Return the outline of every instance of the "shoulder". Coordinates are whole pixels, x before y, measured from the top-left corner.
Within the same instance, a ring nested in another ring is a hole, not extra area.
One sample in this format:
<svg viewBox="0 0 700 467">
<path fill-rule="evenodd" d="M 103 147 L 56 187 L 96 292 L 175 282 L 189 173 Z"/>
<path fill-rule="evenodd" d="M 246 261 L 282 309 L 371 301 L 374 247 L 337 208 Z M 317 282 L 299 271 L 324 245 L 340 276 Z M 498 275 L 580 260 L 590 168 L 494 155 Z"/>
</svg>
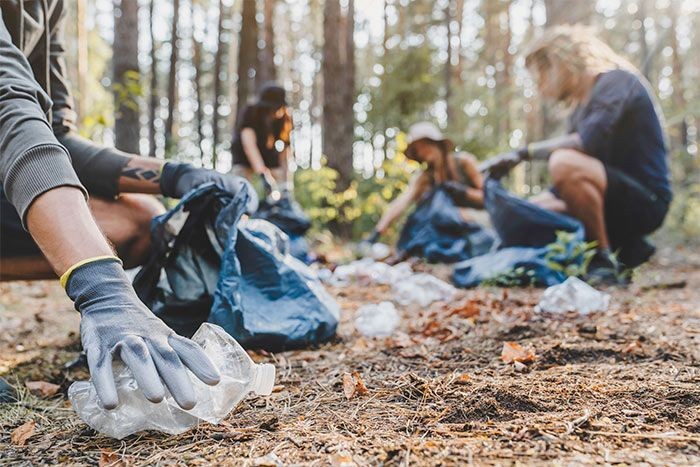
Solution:
<svg viewBox="0 0 700 467">
<path fill-rule="evenodd" d="M 627 96 L 646 89 L 640 76 L 634 72 L 622 69 L 616 69 L 600 74 L 594 87 L 594 94 L 611 98 Z"/>
<path fill-rule="evenodd" d="M 461 151 L 454 154 L 454 157 L 456 161 L 464 166 L 472 165 L 476 165 L 477 161 L 476 157 L 472 154 L 465 151 Z"/>
</svg>

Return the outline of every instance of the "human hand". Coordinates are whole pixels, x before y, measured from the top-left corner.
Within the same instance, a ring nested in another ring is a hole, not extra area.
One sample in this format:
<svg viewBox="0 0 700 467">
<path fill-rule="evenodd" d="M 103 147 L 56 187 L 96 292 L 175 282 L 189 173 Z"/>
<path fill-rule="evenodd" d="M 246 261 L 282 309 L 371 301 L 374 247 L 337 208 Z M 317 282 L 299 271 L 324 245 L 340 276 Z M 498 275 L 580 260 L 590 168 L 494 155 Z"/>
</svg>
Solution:
<svg viewBox="0 0 700 467">
<path fill-rule="evenodd" d="M 199 345 L 188 339 L 177 335 L 149 310 L 137 296 L 121 266 L 121 261 L 115 257 L 100 257 L 70 269 L 60 280 L 81 315 L 80 335 L 86 353 L 92 381 L 102 405 L 107 409 L 114 409 L 119 403 L 112 367 L 113 358 L 119 358 L 131 370 L 140 390 L 149 401 L 156 403 L 164 400 L 166 387 L 179 406 L 186 410 L 193 408 L 196 404 L 195 393 L 186 368 L 207 385 L 217 385 L 221 375 Z"/>
<path fill-rule="evenodd" d="M 175 198 L 181 198 L 187 193 L 201 184 L 209 182 L 213 182 L 220 188 L 233 194 L 237 193 L 248 183 L 244 178 L 231 174 L 225 174 L 214 170 L 203 168 L 198 168 L 189 164 L 181 163 L 166 163 L 163 167 L 160 181 L 161 191 L 164 196 Z M 249 192 L 253 192 L 252 188 Z"/>
</svg>

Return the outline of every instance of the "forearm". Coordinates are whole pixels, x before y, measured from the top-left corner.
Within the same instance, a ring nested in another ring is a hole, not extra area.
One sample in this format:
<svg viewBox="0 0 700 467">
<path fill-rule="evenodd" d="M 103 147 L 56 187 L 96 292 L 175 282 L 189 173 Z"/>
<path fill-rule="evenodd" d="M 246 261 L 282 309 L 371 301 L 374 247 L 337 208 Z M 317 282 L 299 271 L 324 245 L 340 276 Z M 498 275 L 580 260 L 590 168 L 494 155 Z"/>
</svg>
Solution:
<svg viewBox="0 0 700 467">
<path fill-rule="evenodd" d="M 134 157 L 123 168 L 118 180 L 118 188 L 120 193 L 134 193 L 161 194 L 160 178 L 165 161 L 148 157 Z"/>
<path fill-rule="evenodd" d="M 466 189 L 467 199 L 475 208 L 483 208 L 484 204 L 484 194 L 482 189 L 474 188 L 470 187 Z"/>
<path fill-rule="evenodd" d="M 84 259 L 99 256 L 114 255 L 113 251 L 91 215 L 83 194 L 79 189 L 65 186 L 52 189 L 37 197 L 28 209 L 26 218 L 28 229 L 35 241 L 59 277 L 73 265 Z"/>
<path fill-rule="evenodd" d="M 405 193 L 388 205 L 387 208 L 377 224 L 376 229 L 379 233 L 384 234 L 388 229 L 401 215 L 407 208 L 410 201 Z"/>
<path fill-rule="evenodd" d="M 571 149 L 582 150 L 582 144 L 580 136 L 576 133 L 569 134 L 541 141 L 528 144 L 527 149 L 528 156 L 532 159 L 539 160 L 544 160 L 548 159 L 552 152 L 558 149 Z"/>
<path fill-rule="evenodd" d="M 280 154 L 280 170 L 282 175 L 282 179 L 277 181 L 279 183 L 286 184 L 289 180 L 289 161 L 290 149 L 288 145 Z"/>
</svg>

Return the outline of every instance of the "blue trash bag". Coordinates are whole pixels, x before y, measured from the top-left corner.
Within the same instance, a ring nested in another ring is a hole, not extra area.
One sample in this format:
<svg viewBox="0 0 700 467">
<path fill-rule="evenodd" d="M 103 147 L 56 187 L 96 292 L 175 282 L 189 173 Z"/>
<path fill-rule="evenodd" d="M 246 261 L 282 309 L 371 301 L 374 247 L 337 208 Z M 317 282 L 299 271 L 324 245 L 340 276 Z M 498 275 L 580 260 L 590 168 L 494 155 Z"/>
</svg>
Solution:
<svg viewBox="0 0 700 467">
<path fill-rule="evenodd" d="M 401 232 L 397 247 L 399 253 L 408 256 L 424 257 L 428 261 L 434 263 L 453 263 L 484 254 L 492 250 L 496 238 L 494 234 L 477 223 L 465 221 L 462 217 L 459 209 L 452 198 L 444 188 L 437 186 L 423 197 L 414 211 L 407 219 Z"/>
<path fill-rule="evenodd" d="M 253 218 L 266 220 L 273 224 L 287 234 L 289 238 L 291 255 L 307 264 L 311 262 L 308 244 L 304 236 L 311 226 L 311 221 L 303 211 L 301 207 L 289 194 L 276 201 L 268 200 L 262 201 L 258 209 L 252 216 Z"/>
<path fill-rule="evenodd" d="M 134 280 L 134 287 L 141 300 L 169 326 L 179 334 L 190 337 L 203 322 L 210 321 L 220 325 L 244 346 L 250 348 L 263 348 L 273 351 L 305 346 L 328 340 L 334 335 L 339 316 L 338 306 L 305 265 L 289 256 L 288 238 L 283 232 L 265 221 L 260 220 L 243 225 L 240 218 L 250 207 L 254 194 L 246 188 L 233 196 L 210 183 L 201 186 L 187 194 L 174 209 L 154 219 L 152 226 L 152 254 Z"/>
<path fill-rule="evenodd" d="M 305 265 L 291 255 L 287 235 L 270 223 L 259 219 L 250 219 L 239 229 L 237 241 L 229 243 L 225 255 L 236 260 L 224 263 L 209 321 L 222 327 L 247 348 L 284 349 L 296 348 L 331 339 L 334 335 L 339 318 L 339 307 Z"/>
<path fill-rule="evenodd" d="M 551 268 L 551 262 L 562 264 L 570 261 L 574 246 L 584 240 L 584 227 L 578 220 L 565 215 L 545 210 L 523 199 L 516 197 L 503 188 L 499 182 L 489 178 L 485 184 L 485 206 L 500 240 L 500 250 L 458 263 L 453 272 L 452 279 L 455 285 L 466 288 L 476 286 L 495 277 L 515 271 L 525 271 L 519 278 L 519 285 L 551 286 L 563 282 L 567 276 L 564 271 Z M 558 231 L 573 233 L 563 252 L 554 255 L 546 246 L 556 241 Z"/>
</svg>

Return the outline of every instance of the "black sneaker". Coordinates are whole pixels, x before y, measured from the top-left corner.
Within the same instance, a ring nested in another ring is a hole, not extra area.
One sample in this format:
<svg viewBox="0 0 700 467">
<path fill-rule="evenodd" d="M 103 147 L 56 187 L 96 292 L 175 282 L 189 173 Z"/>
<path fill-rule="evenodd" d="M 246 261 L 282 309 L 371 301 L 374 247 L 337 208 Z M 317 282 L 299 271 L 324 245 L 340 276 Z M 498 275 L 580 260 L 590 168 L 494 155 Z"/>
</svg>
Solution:
<svg viewBox="0 0 700 467">
<path fill-rule="evenodd" d="M 17 401 L 17 394 L 15 388 L 8 383 L 4 378 L 0 378 L 0 403 L 11 403 Z"/>
<path fill-rule="evenodd" d="M 624 286 L 628 285 L 628 281 L 622 273 L 621 266 L 614 255 L 608 249 L 598 249 L 589 264 L 585 279 L 586 282 L 593 286 Z"/>
</svg>

